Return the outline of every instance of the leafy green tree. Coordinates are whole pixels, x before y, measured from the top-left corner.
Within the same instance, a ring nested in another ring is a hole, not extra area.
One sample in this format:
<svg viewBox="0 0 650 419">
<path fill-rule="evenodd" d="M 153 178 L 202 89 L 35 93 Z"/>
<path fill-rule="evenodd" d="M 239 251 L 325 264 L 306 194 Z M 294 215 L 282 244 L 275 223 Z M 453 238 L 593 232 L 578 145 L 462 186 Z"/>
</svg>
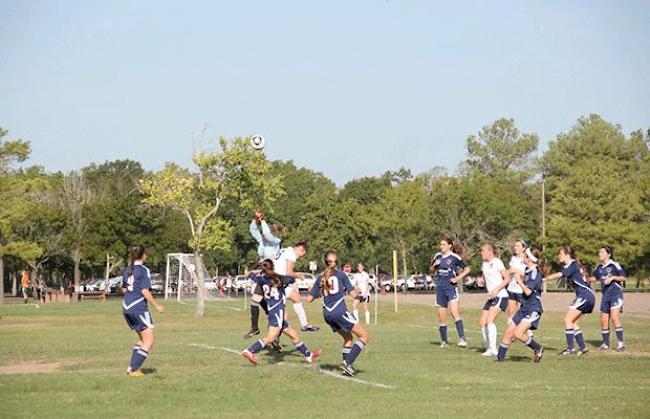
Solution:
<svg viewBox="0 0 650 419">
<path fill-rule="evenodd" d="M 646 239 L 648 215 L 647 192 L 644 188 L 647 183 L 648 144 L 637 136 L 626 138 L 620 127 L 607 122 L 597 115 L 593 114 L 578 120 L 577 124 L 567 133 L 560 134 L 550 145 L 544 157 L 544 168 L 549 192 L 548 219 L 548 249 L 554 254 L 561 245 L 570 244 L 576 249 L 587 264 L 593 265 L 597 262 L 596 255 L 599 245 L 608 244 L 614 247 L 619 261 L 628 266 L 641 256 Z"/>
<path fill-rule="evenodd" d="M 189 236 L 182 215 L 169 210 L 148 207 L 142 204 L 143 195 L 139 189 L 139 182 L 146 174 L 140 163 L 128 160 L 118 160 L 98 165 L 92 164 L 82 170 L 89 187 L 97 197 L 88 209 L 87 226 L 83 242 L 85 261 L 95 271 L 105 272 L 107 256 L 115 262 L 121 260 L 124 264 L 128 259 L 128 248 L 135 244 L 144 244 L 150 252 L 148 263 L 156 271 L 163 268 L 166 253 L 188 252 Z"/>
<path fill-rule="evenodd" d="M 8 131 L 0 126 L 0 200 L 3 204 L 0 207 L 0 305 L 4 304 L 4 282 L 5 278 L 4 267 L 4 256 L 10 254 L 24 250 L 25 249 L 7 248 L 13 234 L 13 227 L 21 222 L 24 216 L 22 205 L 20 198 L 23 188 L 19 180 L 11 174 L 12 167 L 15 163 L 24 162 L 30 155 L 30 143 L 22 140 L 7 140 Z"/>
<path fill-rule="evenodd" d="M 203 249 L 223 249 L 231 246 L 232 230 L 230 222 L 222 217 L 221 206 L 226 199 L 237 199 L 244 210 L 251 211 L 262 204 L 270 205 L 283 193 L 281 177 L 271 174 L 271 165 L 262 152 L 256 152 L 249 147 L 249 138 L 235 138 L 232 142 L 220 137 L 220 150 L 216 152 L 202 152 L 196 153 L 193 160 L 196 167 L 196 173 L 168 163 L 163 170 L 141 181 L 140 188 L 145 196 L 144 201 L 148 205 L 172 209 L 183 215 L 186 219 L 191 235 L 189 244 L 196 257 L 196 267 L 198 291 L 196 313 L 197 317 L 203 317 L 205 310 Z"/>
<path fill-rule="evenodd" d="M 512 181 L 512 175 L 516 176 L 517 180 L 526 180 L 536 173 L 536 160 L 535 155 L 539 141 L 537 134 L 521 133 L 512 119 L 503 118 L 496 121 L 491 125 L 483 127 L 477 136 L 469 136 L 466 140 L 468 156 L 466 163 L 471 172 L 487 174 L 497 178 L 508 178 Z"/>
</svg>

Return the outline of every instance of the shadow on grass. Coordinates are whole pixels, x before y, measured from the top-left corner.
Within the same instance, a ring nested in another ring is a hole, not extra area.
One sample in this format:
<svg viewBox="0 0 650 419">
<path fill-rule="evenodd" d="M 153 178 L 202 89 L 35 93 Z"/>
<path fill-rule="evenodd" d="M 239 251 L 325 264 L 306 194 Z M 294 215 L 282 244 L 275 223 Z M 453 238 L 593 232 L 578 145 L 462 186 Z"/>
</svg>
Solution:
<svg viewBox="0 0 650 419">
<path fill-rule="evenodd" d="M 286 357 L 303 358 L 303 355 L 298 352 L 299 351 L 295 350 L 283 350 L 282 352 L 278 352 L 274 350 L 270 350 L 266 353 L 266 357 L 271 359 L 271 363 L 279 363 L 284 361 Z"/>
<path fill-rule="evenodd" d="M 142 368 L 141 371 L 146 375 L 154 374 L 157 373 L 157 369 L 155 368 Z"/>
<path fill-rule="evenodd" d="M 599 347 L 602 345 L 602 341 L 598 340 L 587 340 L 586 343 L 593 346 L 598 348 Z"/>
<path fill-rule="evenodd" d="M 322 364 L 321 366 L 320 364 L 320 369 L 325 371 L 332 372 L 337 372 L 342 374 L 341 367 L 339 364 Z M 362 372 L 363 374 L 364 370 L 354 367 L 357 374 Z"/>
</svg>

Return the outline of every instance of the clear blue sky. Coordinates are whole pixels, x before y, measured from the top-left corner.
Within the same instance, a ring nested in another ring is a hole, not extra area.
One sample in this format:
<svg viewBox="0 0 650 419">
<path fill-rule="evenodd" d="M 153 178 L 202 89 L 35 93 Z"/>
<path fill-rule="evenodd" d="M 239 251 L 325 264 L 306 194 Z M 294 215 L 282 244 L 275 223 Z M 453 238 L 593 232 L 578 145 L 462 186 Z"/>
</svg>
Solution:
<svg viewBox="0 0 650 419">
<path fill-rule="evenodd" d="M 159 169 L 167 160 L 189 165 L 193 146 L 192 135 L 207 125 L 208 140 L 220 135 L 231 136 L 261 133 L 267 137 L 269 157 L 287 159 L 325 173 L 340 185 L 351 178 L 377 174 L 404 166 L 419 172 L 435 166 L 454 168 L 465 157 L 464 138 L 500 117 L 513 117 L 524 132 L 537 132 L 545 143 L 571 127 L 578 117 L 594 112 L 621 125 L 625 132 L 650 127 L 650 3 L 643 1 L 496 1 L 485 2 L 379 1 L 228 1 L 58 1 L 0 0 L 0 125 L 10 130 L 10 138 L 20 137 L 33 142 L 32 162 L 51 170 L 70 170 L 94 162 L 125 158 L 140 160 L 147 169 Z"/>
</svg>

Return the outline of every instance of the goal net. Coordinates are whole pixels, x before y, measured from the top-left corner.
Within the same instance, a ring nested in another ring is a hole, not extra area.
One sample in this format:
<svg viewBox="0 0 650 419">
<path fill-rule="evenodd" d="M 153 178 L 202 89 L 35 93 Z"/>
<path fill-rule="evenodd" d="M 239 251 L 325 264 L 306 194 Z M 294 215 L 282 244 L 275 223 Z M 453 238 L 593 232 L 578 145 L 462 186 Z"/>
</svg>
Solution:
<svg viewBox="0 0 650 419">
<path fill-rule="evenodd" d="M 165 283 L 165 299 L 176 298 L 179 302 L 183 298 L 192 297 L 196 296 L 198 288 L 198 279 L 196 269 L 196 256 L 193 254 L 177 253 L 169 253 L 167 257 Z M 207 270 L 204 270 L 206 296 L 210 296 L 212 280 Z"/>
</svg>

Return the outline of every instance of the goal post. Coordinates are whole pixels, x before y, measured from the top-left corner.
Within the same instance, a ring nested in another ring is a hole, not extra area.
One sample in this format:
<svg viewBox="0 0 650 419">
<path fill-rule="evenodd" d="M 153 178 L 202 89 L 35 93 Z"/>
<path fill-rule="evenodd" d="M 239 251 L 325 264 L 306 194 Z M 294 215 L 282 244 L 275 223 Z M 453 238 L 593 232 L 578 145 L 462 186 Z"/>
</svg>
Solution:
<svg viewBox="0 0 650 419">
<path fill-rule="evenodd" d="M 198 277 L 197 266 L 203 266 L 197 260 L 197 256 L 190 253 L 168 253 L 166 261 L 164 298 L 167 300 L 175 297 L 179 302 L 186 297 L 196 297 L 198 292 Z M 218 298 L 219 287 L 219 283 L 211 277 L 206 267 L 203 268 L 204 286 L 204 297 L 209 300 Z"/>
<path fill-rule="evenodd" d="M 196 285 L 195 264 L 193 259 L 196 255 L 184 253 L 171 253 L 167 255 L 166 265 L 165 286 L 164 299 L 166 300 L 175 295 L 178 301 L 181 301 L 183 294 L 191 294 Z"/>
</svg>

